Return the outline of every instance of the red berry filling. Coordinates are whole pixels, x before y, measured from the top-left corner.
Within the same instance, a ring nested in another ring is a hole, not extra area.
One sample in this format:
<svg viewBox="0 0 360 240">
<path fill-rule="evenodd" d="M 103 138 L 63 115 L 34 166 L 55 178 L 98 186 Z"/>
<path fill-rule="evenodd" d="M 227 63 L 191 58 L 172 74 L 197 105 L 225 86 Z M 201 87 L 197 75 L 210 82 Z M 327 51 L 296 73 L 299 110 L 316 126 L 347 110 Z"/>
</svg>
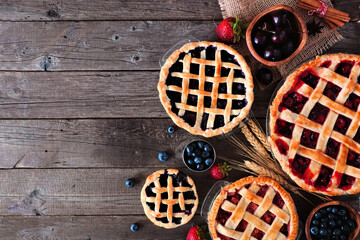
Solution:
<svg viewBox="0 0 360 240">
<path fill-rule="evenodd" d="M 328 97 L 332 100 L 334 101 L 338 95 L 341 90 L 341 88 L 334 84 L 330 82 L 328 82 L 324 90 L 323 94 Z"/>
<path fill-rule="evenodd" d="M 240 200 L 241 199 L 241 195 L 237 192 L 239 191 L 237 189 L 236 192 L 228 192 L 226 200 L 227 199 L 229 202 L 230 200 L 233 204 L 237 205 L 237 204 Z"/>
<path fill-rule="evenodd" d="M 349 97 L 346 101 L 344 105 L 348 108 L 354 111 L 357 111 L 358 107 L 360 103 L 360 97 L 356 95 L 353 93 L 351 93 Z"/>
<path fill-rule="evenodd" d="M 360 143 L 360 128 L 358 128 L 357 132 L 353 139 L 355 139 L 353 140 Z"/>
<path fill-rule="evenodd" d="M 333 62 L 329 61 L 327 61 L 323 62 L 320 66 L 326 68 L 328 68 L 331 64 Z"/>
<path fill-rule="evenodd" d="M 318 82 L 319 78 L 314 71 L 310 69 L 306 69 L 306 70 L 299 74 L 298 78 L 310 86 L 310 87 L 315 88 Z"/>
<path fill-rule="evenodd" d="M 327 115 L 330 109 L 318 103 L 316 103 L 314 107 L 311 111 L 308 118 L 311 120 L 320 124 L 323 124 L 325 122 Z"/>
<path fill-rule="evenodd" d="M 339 151 L 340 145 L 340 143 L 330 138 L 328 141 L 326 149 L 325 154 L 335 159 L 336 159 Z"/>
<path fill-rule="evenodd" d="M 305 103 L 308 99 L 300 94 L 295 92 L 289 92 L 285 94 L 281 103 L 279 106 L 279 111 L 281 111 L 285 108 L 286 108 L 296 113 L 300 113 Z"/>
<path fill-rule="evenodd" d="M 335 72 L 343 76 L 348 77 L 349 77 L 351 70 L 355 63 L 355 61 L 344 60 L 340 62 L 336 68 Z"/>
<path fill-rule="evenodd" d="M 354 183 L 355 181 L 355 177 L 350 176 L 345 174 L 342 174 L 341 181 L 339 187 L 341 189 L 345 190 L 349 190 Z"/>
<path fill-rule="evenodd" d="M 246 211 L 252 214 L 254 214 L 255 210 L 257 209 L 258 205 L 252 202 L 247 206 Z"/>
<path fill-rule="evenodd" d="M 288 144 L 284 141 L 280 139 L 277 139 L 275 142 L 275 143 L 277 146 L 281 154 L 286 155 L 287 155 L 287 153 L 289 149 L 289 148 Z"/>
<path fill-rule="evenodd" d="M 274 204 L 280 208 L 282 209 L 285 203 L 282 198 L 280 194 L 277 192 L 273 200 L 273 204 Z"/>
<path fill-rule="evenodd" d="M 238 226 L 237 225 L 236 231 L 244 232 L 248 224 L 248 222 L 244 220 L 241 220 L 241 221 Z"/>
<path fill-rule="evenodd" d="M 297 154 L 293 160 L 289 160 L 290 167 L 292 171 L 293 174 L 301 178 L 304 178 L 304 174 L 308 167 L 311 161 L 311 160 L 305 157 L 301 156 Z"/>
<path fill-rule="evenodd" d="M 259 240 L 261 240 L 265 234 L 265 233 L 260 230 L 256 228 L 255 228 L 252 233 L 251 236 Z"/>
<path fill-rule="evenodd" d="M 276 122 L 275 128 L 275 132 L 278 134 L 288 138 L 291 138 L 293 129 L 294 128 L 294 124 L 287 122 L 283 120 L 278 119 Z"/>
<path fill-rule="evenodd" d="M 257 195 L 263 198 L 268 190 L 269 188 L 269 186 L 267 185 L 263 185 L 263 187 L 262 185 L 256 194 Z"/>
<path fill-rule="evenodd" d="M 232 213 L 226 211 L 220 208 L 218 212 L 218 214 L 216 218 L 216 221 L 221 224 L 224 225 L 225 225 L 226 222 L 229 217 L 230 219 L 230 217 Z"/>
<path fill-rule="evenodd" d="M 359 154 L 358 154 L 355 152 L 351 150 L 349 150 L 348 156 L 346 164 L 357 168 L 360 168 L 360 158 Z"/>
<path fill-rule="evenodd" d="M 274 214 L 269 211 L 267 211 L 260 219 L 267 223 L 267 224 L 271 225 L 271 224 L 274 220 L 276 217 Z"/>
<path fill-rule="evenodd" d="M 284 224 L 282 228 L 281 227 L 280 232 L 284 234 L 286 236 L 290 235 L 289 234 L 289 228 L 288 224 Z"/>
<path fill-rule="evenodd" d="M 317 190 L 325 190 L 329 184 L 330 183 L 331 177 L 333 173 L 333 169 L 329 168 L 326 166 L 322 165 L 321 168 L 320 173 L 314 185 Z"/>
<path fill-rule="evenodd" d="M 314 149 L 315 149 L 319 135 L 320 134 L 307 129 L 304 129 L 302 134 L 300 144 L 307 147 Z"/>
<path fill-rule="evenodd" d="M 339 132 L 343 134 L 345 134 L 351 122 L 351 119 L 348 118 L 342 115 L 339 115 L 335 123 L 334 130 Z"/>
</svg>

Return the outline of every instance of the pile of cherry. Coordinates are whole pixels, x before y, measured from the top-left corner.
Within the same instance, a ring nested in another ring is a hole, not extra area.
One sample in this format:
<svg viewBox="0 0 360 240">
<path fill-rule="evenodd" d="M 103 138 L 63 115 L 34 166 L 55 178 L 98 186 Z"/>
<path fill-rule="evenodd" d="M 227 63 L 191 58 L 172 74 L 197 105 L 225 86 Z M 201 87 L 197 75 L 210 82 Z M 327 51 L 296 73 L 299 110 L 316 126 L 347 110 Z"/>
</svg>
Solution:
<svg viewBox="0 0 360 240">
<path fill-rule="evenodd" d="M 299 31 L 293 23 L 294 16 L 291 12 L 284 10 L 279 10 L 268 14 L 261 18 L 255 26 L 252 32 L 252 39 L 254 47 L 256 51 L 260 56 L 269 61 L 280 61 L 285 59 L 291 55 L 295 51 L 299 45 L 300 39 Z"/>
</svg>

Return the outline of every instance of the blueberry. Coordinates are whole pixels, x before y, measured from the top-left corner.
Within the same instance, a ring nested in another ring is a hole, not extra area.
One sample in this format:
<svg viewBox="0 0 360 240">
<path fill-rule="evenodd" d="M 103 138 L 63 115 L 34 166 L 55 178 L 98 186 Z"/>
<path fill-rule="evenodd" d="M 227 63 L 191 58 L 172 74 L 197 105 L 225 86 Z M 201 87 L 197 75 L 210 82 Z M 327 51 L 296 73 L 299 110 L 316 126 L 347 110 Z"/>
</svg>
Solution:
<svg viewBox="0 0 360 240">
<path fill-rule="evenodd" d="M 320 211 L 321 214 L 325 214 L 326 212 L 326 211 L 323 207 Z"/>
<path fill-rule="evenodd" d="M 332 220 L 329 222 L 329 226 L 332 228 L 333 228 L 337 225 L 336 224 L 334 220 Z"/>
<path fill-rule="evenodd" d="M 194 152 L 196 157 L 200 157 L 202 152 L 200 149 L 196 149 Z"/>
<path fill-rule="evenodd" d="M 319 234 L 319 230 L 318 227 L 312 227 L 310 230 L 311 234 L 316 236 L 317 235 Z"/>
<path fill-rule="evenodd" d="M 198 144 L 198 146 L 201 150 L 204 146 L 204 142 L 203 141 L 199 141 Z"/>
<path fill-rule="evenodd" d="M 321 236 L 327 236 L 328 235 L 328 231 L 326 229 L 322 228 L 321 228 L 319 232 Z"/>
<path fill-rule="evenodd" d="M 341 234 L 341 233 L 340 229 L 334 229 L 332 233 L 334 236 L 340 236 Z"/>
<path fill-rule="evenodd" d="M 186 150 L 188 153 L 192 153 L 194 149 L 192 145 L 188 145 L 186 148 Z"/>
<path fill-rule="evenodd" d="M 347 223 L 351 229 L 355 229 L 356 227 L 356 223 L 353 221 L 351 220 L 350 219 Z"/>
<path fill-rule="evenodd" d="M 188 159 L 187 161 L 188 165 L 193 165 L 194 163 L 195 162 L 191 159 Z"/>
<path fill-rule="evenodd" d="M 343 223 L 341 219 L 338 219 L 335 221 L 338 226 L 341 226 Z"/>
<path fill-rule="evenodd" d="M 187 151 L 186 152 L 186 156 L 191 157 L 192 155 L 192 153 Z"/>
<path fill-rule="evenodd" d="M 130 188 L 134 187 L 134 180 L 130 178 L 131 179 L 127 179 L 126 181 L 126 185 L 129 189 Z"/>
<path fill-rule="evenodd" d="M 323 221 L 320 225 L 321 228 L 327 228 L 328 226 L 328 224 L 324 222 Z"/>
<path fill-rule="evenodd" d="M 169 158 L 168 154 L 165 152 L 160 152 L 158 155 L 158 159 L 162 162 L 166 162 Z"/>
<path fill-rule="evenodd" d="M 343 231 L 345 233 L 349 233 L 350 231 L 350 227 L 347 225 L 343 225 L 340 227 L 341 231 Z"/>
<path fill-rule="evenodd" d="M 339 215 L 342 216 L 346 216 L 347 215 L 347 211 L 344 209 L 340 209 L 338 212 Z"/>
<path fill-rule="evenodd" d="M 331 206 L 328 206 L 326 209 L 327 212 L 331 212 L 332 208 Z"/>
<path fill-rule="evenodd" d="M 200 163 L 201 164 L 197 164 L 196 169 L 200 171 L 204 169 L 204 164 Z"/>
<path fill-rule="evenodd" d="M 196 149 L 197 148 L 197 144 L 193 142 L 189 145 L 192 146 L 193 149 Z"/>
<path fill-rule="evenodd" d="M 336 216 L 332 213 L 329 213 L 328 216 L 329 219 L 334 219 L 335 217 Z"/>
<path fill-rule="evenodd" d="M 315 219 L 313 219 L 312 222 L 313 225 L 319 225 L 320 224 L 319 220 Z"/>
<path fill-rule="evenodd" d="M 212 147 L 208 144 L 205 144 L 204 149 L 205 151 L 210 152 L 212 151 Z"/>
<path fill-rule="evenodd" d="M 132 230 L 130 231 L 136 232 L 138 230 L 139 226 L 137 223 L 133 223 L 130 228 Z"/>
<path fill-rule="evenodd" d="M 336 214 L 336 212 L 337 214 L 339 210 L 338 207 L 332 207 L 332 213 Z"/>
<path fill-rule="evenodd" d="M 167 129 L 168 133 L 172 134 L 173 132 L 174 134 L 175 128 L 171 126 L 167 128 L 169 129 L 168 130 Z"/>
<path fill-rule="evenodd" d="M 346 221 L 350 218 L 346 215 L 344 216 L 342 216 L 342 220 L 345 221 Z"/>
<path fill-rule="evenodd" d="M 209 158 L 205 160 L 205 164 L 208 166 L 209 166 L 213 163 L 213 159 L 211 158 Z"/>
<path fill-rule="evenodd" d="M 321 222 L 326 223 L 330 220 L 326 217 L 324 218 L 323 219 L 322 217 Z"/>
<path fill-rule="evenodd" d="M 316 212 L 314 215 L 314 216 L 316 219 L 320 219 L 322 216 L 323 215 L 319 212 Z"/>
<path fill-rule="evenodd" d="M 210 156 L 210 153 L 206 151 L 203 151 L 201 156 L 204 158 L 206 158 Z"/>
<path fill-rule="evenodd" d="M 345 240 L 349 237 L 346 235 L 341 235 L 340 238 L 340 240 Z"/>
<path fill-rule="evenodd" d="M 202 162 L 204 160 L 200 157 L 195 157 L 194 160 L 195 163 L 198 164 Z"/>
</svg>

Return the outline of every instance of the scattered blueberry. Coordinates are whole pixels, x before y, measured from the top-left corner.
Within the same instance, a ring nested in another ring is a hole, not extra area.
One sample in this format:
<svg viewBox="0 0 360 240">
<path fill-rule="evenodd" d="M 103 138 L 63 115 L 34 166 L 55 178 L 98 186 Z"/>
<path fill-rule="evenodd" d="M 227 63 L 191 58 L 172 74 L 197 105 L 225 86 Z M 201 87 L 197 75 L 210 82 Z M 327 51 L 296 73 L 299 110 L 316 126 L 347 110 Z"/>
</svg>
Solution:
<svg viewBox="0 0 360 240">
<path fill-rule="evenodd" d="M 338 213 L 340 216 L 346 216 L 346 210 L 344 209 L 340 209 Z"/>
<path fill-rule="evenodd" d="M 329 226 L 332 228 L 333 228 L 337 225 L 336 224 L 334 220 L 332 220 L 329 222 Z"/>
<path fill-rule="evenodd" d="M 323 228 L 321 228 L 319 232 L 321 236 L 327 236 L 328 234 L 327 230 Z"/>
<path fill-rule="evenodd" d="M 136 232 L 138 230 L 139 226 L 137 223 L 133 223 L 130 228 L 132 230 L 130 231 Z"/>
<path fill-rule="evenodd" d="M 320 224 L 319 220 L 315 219 L 313 219 L 312 222 L 313 225 L 319 225 Z"/>
<path fill-rule="evenodd" d="M 194 160 L 195 163 L 198 164 L 202 162 L 204 160 L 200 157 L 195 157 Z"/>
<path fill-rule="evenodd" d="M 322 218 L 321 221 L 322 222 L 326 223 L 330 220 L 326 217 L 324 218 Z"/>
<path fill-rule="evenodd" d="M 337 212 L 338 214 L 339 209 L 336 207 L 332 207 L 332 213 L 336 214 Z"/>
<path fill-rule="evenodd" d="M 334 236 L 338 236 L 342 234 L 341 233 L 340 229 L 334 229 L 332 233 Z"/>
<path fill-rule="evenodd" d="M 312 227 L 310 230 L 311 234 L 316 236 L 317 235 L 319 234 L 319 230 L 318 227 Z"/>
<path fill-rule="evenodd" d="M 327 228 L 328 226 L 329 225 L 325 222 L 322 222 L 320 225 L 321 228 Z"/>
<path fill-rule="evenodd" d="M 350 228 L 348 225 L 343 225 L 339 228 L 345 233 L 349 233 L 351 229 Z"/>
<path fill-rule="evenodd" d="M 168 128 L 168 133 L 170 133 L 170 134 L 174 133 L 175 129 L 175 128 L 171 126 L 169 127 Z"/>
<path fill-rule="evenodd" d="M 356 223 L 353 221 L 351 220 L 350 219 L 347 223 L 351 229 L 355 229 L 356 227 Z"/>
<path fill-rule="evenodd" d="M 193 165 L 194 163 L 195 162 L 191 159 L 188 159 L 187 162 L 189 165 Z"/>
<path fill-rule="evenodd" d="M 213 148 L 209 145 L 207 143 L 204 147 L 204 150 L 208 152 L 210 152 L 212 149 Z"/>
<path fill-rule="evenodd" d="M 206 151 L 203 151 L 201 156 L 204 158 L 206 158 L 210 156 L 210 153 Z"/>
<path fill-rule="evenodd" d="M 332 213 L 329 213 L 328 216 L 329 219 L 334 219 L 335 217 L 336 216 Z"/>
<path fill-rule="evenodd" d="M 168 154 L 165 152 L 160 152 L 158 155 L 159 160 L 162 162 L 166 162 L 169 158 Z"/>
<path fill-rule="evenodd" d="M 314 216 L 316 219 L 320 219 L 322 216 L 323 215 L 319 212 L 316 212 L 314 215 Z"/>
<path fill-rule="evenodd" d="M 205 160 L 205 164 L 208 166 L 209 166 L 213 163 L 213 159 L 209 158 Z"/>
<path fill-rule="evenodd" d="M 127 179 L 126 181 L 126 185 L 129 189 L 130 188 L 134 187 L 134 180 L 130 178 L 131 179 Z"/>
<path fill-rule="evenodd" d="M 192 145 L 188 145 L 186 148 L 186 150 L 188 153 L 192 153 L 194 148 L 193 147 Z"/>
<path fill-rule="evenodd" d="M 197 170 L 202 171 L 204 168 L 204 164 L 201 163 L 196 166 Z"/>
<path fill-rule="evenodd" d="M 331 206 L 327 207 L 326 210 L 327 212 L 331 212 L 332 208 Z"/>
<path fill-rule="evenodd" d="M 326 212 L 326 210 L 325 209 L 321 209 L 320 212 L 321 214 L 325 214 Z"/>
<path fill-rule="evenodd" d="M 198 146 L 201 150 L 203 148 L 205 143 L 203 141 L 199 141 L 198 144 Z"/>
</svg>

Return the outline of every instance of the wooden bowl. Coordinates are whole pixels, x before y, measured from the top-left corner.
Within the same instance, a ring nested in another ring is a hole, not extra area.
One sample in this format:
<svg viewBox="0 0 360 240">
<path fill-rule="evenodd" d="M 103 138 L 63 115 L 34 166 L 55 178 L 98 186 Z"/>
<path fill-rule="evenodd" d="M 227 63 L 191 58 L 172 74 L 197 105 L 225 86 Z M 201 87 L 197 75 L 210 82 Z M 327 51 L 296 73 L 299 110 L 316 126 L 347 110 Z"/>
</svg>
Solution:
<svg viewBox="0 0 360 240">
<path fill-rule="evenodd" d="M 277 5 L 266 10 L 257 15 L 251 22 L 248 27 L 246 33 L 246 39 L 247 45 L 252 55 L 260 62 L 268 66 L 277 66 L 285 63 L 289 61 L 297 55 L 301 51 L 304 46 L 306 42 L 308 37 L 306 25 L 304 21 L 300 15 L 292 8 L 288 6 L 284 5 Z M 297 49 L 287 58 L 280 61 L 269 61 L 263 58 L 256 52 L 252 43 L 252 31 L 254 27 L 262 17 L 272 12 L 278 11 L 279 10 L 285 10 L 292 13 L 293 17 L 295 26 L 299 33 L 299 45 Z"/>
<path fill-rule="evenodd" d="M 349 213 L 350 218 L 357 223 L 357 228 L 353 230 L 351 234 L 349 236 L 348 240 L 356 240 L 360 233 L 360 216 L 358 211 L 351 206 L 343 202 L 336 201 L 332 201 L 330 202 L 324 203 L 319 205 L 312 210 L 309 215 L 306 222 L 305 228 L 305 232 L 307 240 L 313 240 L 311 236 L 310 229 L 310 224 L 312 219 L 314 215 L 318 210 L 327 206 L 337 206 L 335 205 L 341 206 L 347 209 Z"/>
</svg>

